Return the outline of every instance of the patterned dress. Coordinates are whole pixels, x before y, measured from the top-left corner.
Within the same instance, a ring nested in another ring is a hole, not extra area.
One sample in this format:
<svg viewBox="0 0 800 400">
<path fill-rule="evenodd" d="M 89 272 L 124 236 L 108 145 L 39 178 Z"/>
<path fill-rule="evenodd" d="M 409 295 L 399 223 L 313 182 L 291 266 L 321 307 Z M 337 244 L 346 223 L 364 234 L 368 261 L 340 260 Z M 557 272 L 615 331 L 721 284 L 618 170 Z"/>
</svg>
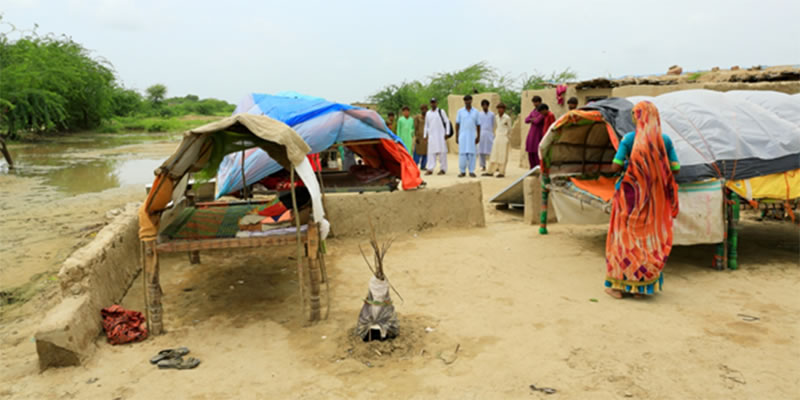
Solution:
<svg viewBox="0 0 800 400">
<path fill-rule="evenodd" d="M 628 162 L 628 168 L 612 200 L 612 210 L 606 246 L 607 273 L 605 287 L 637 294 L 652 294 L 662 289 L 663 279 L 662 271 L 672 248 L 673 234 L 673 219 L 678 213 L 678 188 L 674 178 L 661 131 L 659 113 L 651 102 L 644 101 L 637 104 L 633 110 L 636 127 L 635 139 Z"/>
</svg>

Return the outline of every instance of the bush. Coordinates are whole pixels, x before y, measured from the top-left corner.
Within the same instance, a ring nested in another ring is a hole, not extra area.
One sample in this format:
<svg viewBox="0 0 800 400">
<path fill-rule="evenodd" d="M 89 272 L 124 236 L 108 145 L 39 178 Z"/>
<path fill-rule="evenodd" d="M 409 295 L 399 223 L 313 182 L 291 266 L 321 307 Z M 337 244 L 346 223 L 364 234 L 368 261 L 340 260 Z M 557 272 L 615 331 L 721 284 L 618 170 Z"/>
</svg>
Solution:
<svg viewBox="0 0 800 400">
<path fill-rule="evenodd" d="M 2 75 L 0 82 L 0 106 L 5 110 L 0 115 L 0 123 L 12 136 L 25 131 L 42 133 L 51 131 L 89 129 L 98 127 L 103 120 L 111 116 L 113 91 L 115 78 L 108 62 L 90 57 L 88 50 L 68 37 L 51 35 L 40 36 L 34 31 L 23 33 L 14 29 L 12 24 L 10 32 L 0 34 L 0 68 Z M 20 36 L 13 40 L 10 35 Z"/>
</svg>

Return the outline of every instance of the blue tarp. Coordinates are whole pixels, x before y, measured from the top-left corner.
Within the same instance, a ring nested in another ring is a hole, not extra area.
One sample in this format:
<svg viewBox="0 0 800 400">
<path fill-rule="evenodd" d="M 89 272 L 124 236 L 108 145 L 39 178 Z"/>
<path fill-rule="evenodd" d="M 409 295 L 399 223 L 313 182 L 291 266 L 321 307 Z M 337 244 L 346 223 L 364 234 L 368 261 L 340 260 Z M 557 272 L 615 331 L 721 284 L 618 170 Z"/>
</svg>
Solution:
<svg viewBox="0 0 800 400">
<path fill-rule="evenodd" d="M 264 115 L 283 122 L 292 127 L 310 145 L 312 154 L 324 151 L 336 143 L 359 140 L 388 139 L 398 142 L 399 138 L 390 131 L 381 117 L 374 111 L 345 104 L 331 102 L 324 99 L 291 92 L 282 92 L 275 95 L 253 93 L 245 97 L 235 109 L 234 114 L 241 113 Z M 240 190 L 242 186 L 241 171 L 241 152 L 228 154 L 222 161 L 217 176 L 217 197 Z M 245 176 L 248 183 L 254 183 L 282 169 L 280 165 L 272 159 L 262 149 L 250 149 L 245 154 Z"/>
</svg>

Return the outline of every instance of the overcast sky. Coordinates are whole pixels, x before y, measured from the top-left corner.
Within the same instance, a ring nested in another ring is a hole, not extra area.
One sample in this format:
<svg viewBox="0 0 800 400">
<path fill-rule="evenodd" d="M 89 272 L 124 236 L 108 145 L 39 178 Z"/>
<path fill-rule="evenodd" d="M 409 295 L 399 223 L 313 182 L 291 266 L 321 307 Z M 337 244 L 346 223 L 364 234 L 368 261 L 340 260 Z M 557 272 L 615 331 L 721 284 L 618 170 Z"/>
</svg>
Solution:
<svg viewBox="0 0 800 400">
<path fill-rule="evenodd" d="M 340 1 L 70 0 L 0 0 L 4 21 L 26 29 L 38 24 L 40 33 L 64 33 L 113 64 L 119 79 L 128 87 L 143 90 L 154 82 L 167 85 L 170 97 L 189 94 L 220 98 L 236 103 L 249 92 L 275 93 L 287 89 L 343 102 L 361 101 L 384 86 L 406 80 L 422 80 L 434 73 L 453 71 L 483 60 L 513 77 L 532 72 L 548 73 L 570 67 L 584 80 L 600 76 L 642 75 L 665 72 L 670 65 L 679 64 L 687 71 L 733 66 L 800 64 L 800 0 L 761 0 L 583 1 L 555 0 L 546 2 L 522 0 L 480 1 Z"/>
</svg>

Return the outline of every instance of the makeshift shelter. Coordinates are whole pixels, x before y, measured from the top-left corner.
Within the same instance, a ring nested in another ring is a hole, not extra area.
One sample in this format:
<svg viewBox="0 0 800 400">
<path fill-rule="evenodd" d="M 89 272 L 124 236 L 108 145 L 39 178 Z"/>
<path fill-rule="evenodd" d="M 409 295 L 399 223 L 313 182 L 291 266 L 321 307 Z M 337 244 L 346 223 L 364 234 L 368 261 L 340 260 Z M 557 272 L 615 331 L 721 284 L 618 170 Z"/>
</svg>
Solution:
<svg viewBox="0 0 800 400">
<path fill-rule="evenodd" d="M 402 180 L 402 187 L 407 190 L 416 188 L 422 183 L 419 170 L 411 157 L 398 138 L 388 129 L 383 120 L 375 111 L 349 105 L 331 102 L 320 98 L 289 92 L 275 95 L 259 94 L 250 94 L 241 101 L 234 112 L 258 115 L 265 115 L 291 126 L 311 148 L 311 155 L 325 151 L 335 145 L 341 145 L 360 156 L 368 167 L 385 171 Z M 217 197 L 242 189 L 242 175 L 249 182 L 254 183 L 281 170 L 281 165 L 260 149 L 253 149 L 245 153 L 245 160 L 242 164 L 242 153 L 229 154 L 221 163 L 217 177 Z M 334 174 L 333 179 L 342 179 L 342 174 Z M 355 191 L 365 191 L 365 187 L 359 187 Z M 243 164 L 245 173 L 241 172 Z"/>
<path fill-rule="evenodd" d="M 736 223 L 738 219 L 739 199 L 732 191 L 750 201 L 765 200 L 786 202 L 800 196 L 800 98 L 775 92 L 736 91 L 727 93 L 704 90 L 688 90 L 651 97 L 612 98 L 595 102 L 590 105 L 568 113 L 557 120 L 545 135 L 539 149 L 543 172 L 543 200 L 546 205 L 549 197 L 560 220 L 575 223 L 606 223 L 615 181 L 609 178 L 612 161 L 621 137 L 634 129 L 631 113 L 634 104 L 644 100 L 653 102 L 658 107 L 663 132 L 671 138 L 682 169 L 678 175 L 680 212 L 675 222 L 675 244 L 721 243 L 714 265 L 736 267 Z M 540 233 L 546 233 L 546 207 L 541 224 Z"/>
<path fill-rule="evenodd" d="M 139 212 L 139 236 L 142 242 L 145 294 L 148 328 L 152 334 L 160 334 L 162 326 L 161 288 L 159 282 L 159 253 L 188 252 L 193 262 L 199 261 L 198 250 L 278 246 L 295 244 L 297 248 L 297 268 L 301 299 L 308 300 L 310 320 L 320 319 L 320 284 L 325 275 L 324 256 L 319 244 L 326 238 L 329 228 L 322 205 L 320 190 L 307 157 L 310 148 L 294 130 L 281 122 L 265 116 L 238 114 L 186 132 L 178 148 L 155 172 L 156 177 L 149 193 Z M 218 164 L 214 162 L 227 154 L 254 147 L 264 150 L 277 163 L 291 171 L 292 183 L 296 174 L 305 182 L 308 194 L 304 197 L 311 205 L 312 221 L 302 221 L 303 208 L 298 202 L 298 194 L 292 184 L 290 207 L 285 207 L 277 200 L 253 200 L 231 203 L 217 202 L 196 204 L 186 190 L 190 173 L 215 170 Z M 262 212 L 269 209 L 282 211 L 281 215 L 267 221 Z M 307 265 L 310 294 L 305 296 L 304 283 Z M 248 230 L 251 224 L 263 229 Z M 277 224 L 266 227 L 261 225 L 273 222 Z M 242 221 L 256 219 L 255 224 Z"/>
</svg>

